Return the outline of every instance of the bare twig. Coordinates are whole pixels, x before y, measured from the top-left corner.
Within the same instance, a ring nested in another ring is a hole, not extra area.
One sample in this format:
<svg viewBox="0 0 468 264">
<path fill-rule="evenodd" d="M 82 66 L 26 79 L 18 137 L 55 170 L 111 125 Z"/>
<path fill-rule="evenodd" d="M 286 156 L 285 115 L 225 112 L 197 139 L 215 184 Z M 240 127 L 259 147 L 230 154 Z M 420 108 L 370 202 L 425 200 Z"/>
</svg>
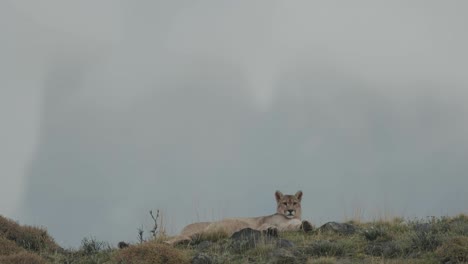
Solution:
<svg viewBox="0 0 468 264">
<path fill-rule="evenodd" d="M 144 233 L 143 228 L 143 227 L 139 228 L 138 229 L 138 240 L 140 244 L 144 242 L 143 233 Z"/>
<path fill-rule="evenodd" d="M 159 208 L 157 211 L 156 217 L 154 217 L 152 210 L 150 210 L 150 214 L 152 218 L 154 221 L 154 226 L 152 230 L 150 232 L 154 235 L 152 236 L 156 238 L 157 234 L 158 225 L 157 220 L 159 217 Z"/>
</svg>

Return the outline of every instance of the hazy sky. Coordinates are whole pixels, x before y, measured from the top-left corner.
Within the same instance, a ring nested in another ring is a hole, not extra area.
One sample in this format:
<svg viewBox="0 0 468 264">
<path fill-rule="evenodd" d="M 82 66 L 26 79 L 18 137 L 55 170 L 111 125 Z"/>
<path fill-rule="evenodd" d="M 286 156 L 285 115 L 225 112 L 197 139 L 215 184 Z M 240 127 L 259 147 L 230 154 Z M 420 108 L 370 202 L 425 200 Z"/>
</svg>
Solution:
<svg viewBox="0 0 468 264">
<path fill-rule="evenodd" d="M 61 245 L 77 246 L 85 235 L 108 241 L 135 241 L 138 227 L 151 228 L 150 209 L 163 209 L 168 231 L 173 234 L 190 222 L 237 216 L 256 216 L 274 212 L 274 192 L 277 188 L 287 194 L 303 189 L 303 216 L 318 225 L 331 220 L 339 221 L 355 217 L 367 219 L 396 216 L 411 217 L 450 215 L 468 212 L 468 74 L 467 1 L 218 1 L 117 1 L 7 0 L 0 2 L 0 174 L 0 214 L 16 219 L 22 223 L 45 226 Z"/>
</svg>

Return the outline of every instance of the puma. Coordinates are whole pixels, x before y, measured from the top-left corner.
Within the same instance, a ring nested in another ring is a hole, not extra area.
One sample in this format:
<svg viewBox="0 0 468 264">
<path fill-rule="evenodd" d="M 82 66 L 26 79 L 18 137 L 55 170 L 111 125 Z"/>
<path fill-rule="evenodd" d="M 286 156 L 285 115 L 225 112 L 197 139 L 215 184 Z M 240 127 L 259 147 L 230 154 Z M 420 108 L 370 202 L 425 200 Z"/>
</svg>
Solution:
<svg viewBox="0 0 468 264">
<path fill-rule="evenodd" d="M 271 232 L 284 231 L 292 231 L 301 230 L 308 231 L 312 230 L 312 226 L 309 221 L 301 221 L 301 203 L 303 192 L 299 191 L 294 195 L 284 195 L 280 191 L 276 191 L 275 196 L 277 204 L 277 210 L 275 214 L 266 216 L 247 218 L 229 218 L 213 222 L 200 222 L 191 224 L 186 226 L 179 235 L 165 242 L 172 245 L 178 244 L 184 242 L 189 242 L 194 238 L 204 234 L 220 232 L 224 233 L 229 236 L 242 229 L 249 228 L 260 231 L 267 231 Z"/>
</svg>

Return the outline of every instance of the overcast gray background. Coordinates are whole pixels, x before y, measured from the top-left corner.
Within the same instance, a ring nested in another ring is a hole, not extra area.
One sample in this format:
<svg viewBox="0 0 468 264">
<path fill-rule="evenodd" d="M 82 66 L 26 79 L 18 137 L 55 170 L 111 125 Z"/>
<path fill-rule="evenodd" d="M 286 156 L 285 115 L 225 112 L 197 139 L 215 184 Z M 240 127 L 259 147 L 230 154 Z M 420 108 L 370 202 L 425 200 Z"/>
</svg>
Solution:
<svg viewBox="0 0 468 264">
<path fill-rule="evenodd" d="M 468 212 L 468 74 L 467 1 L 461 1 L 320 1 L 122 1 L 0 0 L 0 175 L 0 214 L 16 219 L 22 223 L 45 226 L 61 245 L 77 246 L 85 235 L 112 242 L 136 240 L 137 228 L 151 229 L 150 209 L 163 209 L 168 231 L 173 235 L 184 225 L 194 221 L 236 216 L 256 216 L 275 212 L 273 192 L 278 189 L 288 194 L 303 189 L 303 216 L 318 225 L 330 220 L 340 221 L 355 217 L 364 219 L 452 215 Z"/>
</svg>

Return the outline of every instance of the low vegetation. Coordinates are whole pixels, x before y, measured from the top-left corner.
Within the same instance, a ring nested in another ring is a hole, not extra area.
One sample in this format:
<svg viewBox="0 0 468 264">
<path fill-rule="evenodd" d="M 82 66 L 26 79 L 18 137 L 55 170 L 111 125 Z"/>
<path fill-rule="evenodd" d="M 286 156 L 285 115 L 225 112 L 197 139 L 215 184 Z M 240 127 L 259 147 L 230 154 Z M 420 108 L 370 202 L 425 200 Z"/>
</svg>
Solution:
<svg viewBox="0 0 468 264">
<path fill-rule="evenodd" d="M 190 263 L 190 256 L 189 252 L 185 252 L 165 244 L 156 242 L 147 242 L 137 245 L 128 247 L 115 252 L 112 257 L 112 263 L 119 263 L 123 264 L 128 263 L 155 264 L 179 264 Z"/>
<path fill-rule="evenodd" d="M 0 216 L 0 264 L 19 263 L 31 264 L 60 263 L 72 264 L 97 263 L 116 263 L 121 264 L 142 263 L 169 263 L 299 263 L 315 264 L 352 263 L 468 263 L 468 216 L 460 215 L 455 217 L 450 217 L 404 220 L 406 219 L 395 219 L 391 221 L 328 223 L 308 233 L 300 232 L 280 233 L 278 237 L 256 234 L 254 230 L 251 235 L 241 239 L 228 238 L 225 234 L 212 234 L 195 239 L 192 243 L 171 247 L 162 242 L 165 235 L 163 232 L 157 234 L 156 229 L 150 231 L 153 235 L 148 239 L 142 239 L 135 244 L 124 244 L 121 249 L 91 237 L 83 239 L 79 249 L 62 249 L 47 232 L 44 228 L 27 226 L 23 226 L 10 219 Z"/>
</svg>

